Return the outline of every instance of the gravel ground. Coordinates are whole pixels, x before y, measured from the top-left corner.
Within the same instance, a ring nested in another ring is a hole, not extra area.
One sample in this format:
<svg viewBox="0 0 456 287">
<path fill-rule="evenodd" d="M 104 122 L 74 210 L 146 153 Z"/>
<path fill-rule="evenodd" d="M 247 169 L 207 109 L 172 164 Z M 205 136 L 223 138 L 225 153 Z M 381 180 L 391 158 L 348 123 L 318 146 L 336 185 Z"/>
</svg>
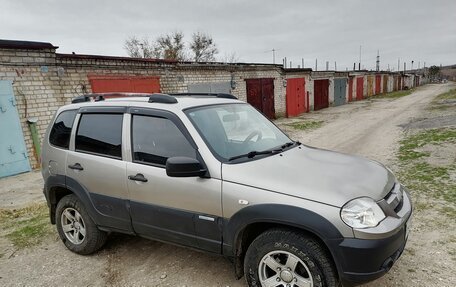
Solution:
<svg viewBox="0 0 456 287">
<path fill-rule="evenodd" d="M 43 243 L 34 247 L 17 250 L 5 238 L 0 237 L 0 280 L 0 286 L 231 286 L 246 287 L 245 280 L 235 280 L 231 264 L 223 258 L 171 245 L 124 235 L 111 235 L 107 244 L 103 250 L 91 256 L 81 256 L 72 253 L 65 248 L 55 233 L 44 239 Z M 357 102 L 304 115 L 299 118 L 278 120 L 277 124 L 285 129 L 295 139 L 309 145 L 349 153 L 359 154 L 382 162 L 397 171 L 398 167 L 395 153 L 404 134 L 404 127 L 420 128 L 417 122 L 427 119 L 426 128 L 430 118 L 442 116 L 441 111 L 432 111 L 426 108 L 435 96 L 456 86 L 451 83 L 443 85 L 429 85 L 419 88 L 411 95 L 397 99 L 376 99 Z M 456 260 L 447 253 L 449 247 L 453 248 L 456 240 L 456 222 L 446 221 L 434 212 L 415 214 L 412 232 L 405 252 L 389 273 L 380 279 L 364 286 L 456 286 Z M 41 176 L 39 172 L 33 172 L 0 180 L 0 208 L 9 209 L 20 207 L 35 201 L 43 201 Z M 323 121 L 323 126 L 313 130 L 295 130 L 286 124 L 304 120 Z M 455 117 L 454 109 L 445 115 Z M 450 146 L 444 149 L 451 151 L 456 150 Z M 450 152 L 450 156 L 454 156 L 454 152 Z"/>
</svg>

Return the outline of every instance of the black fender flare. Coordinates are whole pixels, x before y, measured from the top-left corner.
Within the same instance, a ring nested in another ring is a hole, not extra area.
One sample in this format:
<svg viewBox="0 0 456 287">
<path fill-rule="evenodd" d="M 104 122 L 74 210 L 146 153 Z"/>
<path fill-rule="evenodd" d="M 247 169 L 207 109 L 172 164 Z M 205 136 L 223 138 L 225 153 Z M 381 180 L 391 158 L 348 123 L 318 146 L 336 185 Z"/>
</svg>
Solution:
<svg viewBox="0 0 456 287">
<path fill-rule="evenodd" d="M 240 210 L 230 218 L 225 220 L 224 226 L 223 247 L 223 254 L 228 257 L 235 258 L 235 265 L 237 276 L 241 275 L 242 269 L 239 265 L 243 259 L 241 254 L 238 253 L 242 238 L 242 234 L 247 227 L 252 224 L 259 223 L 274 224 L 288 226 L 310 233 L 317 237 L 323 243 L 330 253 L 337 267 L 338 265 L 335 249 L 333 250 L 334 242 L 343 242 L 343 237 L 339 230 L 327 219 L 320 215 L 312 211 L 300 207 L 280 204 L 259 204 L 246 207 Z"/>
<path fill-rule="evenodd" d="M 45 194 L 50 204 L 51 216 L 51 221 L 53 220 L 52 216 L 55 216 L 56 201 L 55 194 L 49 192 L 55 187 L 65 188 L 78 197 L 78 198 L 83 204 L 91 218 L 100 229 L 108 231 L 117 231 L 129 234 L 134 234 L 129 217 L 128 220 L 117 220 L 103 213 L 97 209 L 88 190 L 81 184 L 77 181 L 70 177 L 62 175 L 52 175 L 47 178 L 45 185 Z"/>
</svg>

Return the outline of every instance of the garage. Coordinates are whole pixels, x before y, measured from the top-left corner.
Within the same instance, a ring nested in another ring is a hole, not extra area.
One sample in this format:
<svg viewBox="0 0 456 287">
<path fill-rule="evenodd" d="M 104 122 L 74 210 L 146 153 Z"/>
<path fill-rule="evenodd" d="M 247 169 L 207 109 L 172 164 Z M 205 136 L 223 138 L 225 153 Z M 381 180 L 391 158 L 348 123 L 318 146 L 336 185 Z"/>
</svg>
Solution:
<svg viewBox="0 0 456 287">
<path fill-rule="evenodd" d="M 29 160 L 19 116 L 16 99 L 13 90 L 12 81 L 6 80 L 0 80 L 0 130 L 2 131 L 2 135 L 0 138 L 0 178 L 21 173 L 26 172 L 31 170 Z"/>
<path fill-rule="evenodd" d="M 88 77 L 93 93 L 123 92 L 140 93 L 160 93 L 160 78 L 153 76 L 123 76 L 97 75 L 89 75 Z"/>
<path fill-rule="evenodd" d="M 191 93 L 221 93 L 230 94 L 231 92 L 231 82 L 209 82 L 207 83 L 200 83 L 188 84 L 188 92 Z"/>
<path fill-rule="evenodd" d="M 305 78 L 293 78 L 287 79 L 286 96 L 286 109 L 287 117 L 292 117 L 297 116 L 308 111 L 308 97 L 306 97 L 305 86 Z"/>
<path fill-rule="evenodd" d="M 369 97 L 373 96 L 374 92 L 374 76 L 370 75 L 367 78 L 368 82 L 367 80 L 367 96 Z"/>
<path fill-rule="evenodd" d="M 375 78 L 375 95 L 377 95 L 381 93 L 381 75 L 376 75 Z"/>
<path fill-rule="evenodd" d="M 348 102 L 354 101 L 353 100 L 353 87 L 354 77 L 349 77 L 349 81 L 348 96 Z"/>
<path fill-rule="evenodd" d="M 342 105 L 346 103 L 346 93 L 347 79 L 345 78 L 335 78 L 334 81 L 334 106 L 337 106 Z"/>
<path fill-rule="evenodd" d="M 329 80 L 327 79 L 322 79 L 320 80 L 314 80 L 314 110 L 318 110 L 329 107 Z"/>
<path fill-rule="evenodd" d="M 364 87 L 364 77 L 358 77 L 356 83 L 356 100 L 361 100 L 363 99 Z"/>
<path fill-rule="evenodd" d="M 263 113 L 267 117 L 270 119 L 275 119 L 274 94 L 274 78 L 259 78 L 257 79 L 246 79 L 247 102 Z"/>
<path fill-rule="evenodd" d="M 383 75 L 383 88 L 382 93 L 387 93 L 388 91 L 388 80 L 389 76 L 387 75 Z"/>
</svg>

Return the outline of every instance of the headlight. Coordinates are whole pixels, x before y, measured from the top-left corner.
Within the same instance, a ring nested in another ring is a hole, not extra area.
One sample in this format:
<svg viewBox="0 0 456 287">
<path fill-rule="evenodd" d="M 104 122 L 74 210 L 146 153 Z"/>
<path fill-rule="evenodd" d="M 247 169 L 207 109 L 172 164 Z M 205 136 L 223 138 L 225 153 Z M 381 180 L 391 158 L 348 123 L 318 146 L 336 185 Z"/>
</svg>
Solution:
<svg viewBox="0 0 456 287">
<path fill-rule="evenodd" d="M 348 225 L 353 228 L 363 228 L 374 227 L 378 225 L 385 217 L 384 213 L 377 203 L 373 199 L 366 197 L 355 199 L 345 204 L 342 208 L 341 213 L 341 217 L 344 222 Z"/>
</svg>

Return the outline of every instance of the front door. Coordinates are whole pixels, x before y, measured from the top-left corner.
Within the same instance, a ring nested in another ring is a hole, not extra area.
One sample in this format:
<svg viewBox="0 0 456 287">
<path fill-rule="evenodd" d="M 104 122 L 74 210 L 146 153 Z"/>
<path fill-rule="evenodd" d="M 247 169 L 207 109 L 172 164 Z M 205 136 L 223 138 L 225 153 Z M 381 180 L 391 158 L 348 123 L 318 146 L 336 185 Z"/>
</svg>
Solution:
<svg viewBox="0 0 456 287">
<path fill-rule="evenodd" d="M 202 162 L 196 146 L 185 128 L 179 119 L 171 113 L 154 111 L 139 108 L 137 113 L 133 112 L 130 125 L 132 160 L 127 163 L 128 188 L 130 195 L 131 216 L 133 227 L 136 233 L 146 237 L 173 242 L 214 252 L 220 253 L 222 240 L 220 226 L 222 218 L 221 197 L 221 181 L 217 179 L 194 177 L 169 177 L 166 173 L 166 160 L 170 157 L 183 156 L 197 159 Z"/>
<path fill-rule="evenodd" d="M 30 171 L 30 166 L 27 151 L 25 144 L 18 112 L 16 106 L 16 101 L 13 92 L 11 81 L 0 81 L 0 163 L 0 178 L 25 172 Z"/>
</svg>

